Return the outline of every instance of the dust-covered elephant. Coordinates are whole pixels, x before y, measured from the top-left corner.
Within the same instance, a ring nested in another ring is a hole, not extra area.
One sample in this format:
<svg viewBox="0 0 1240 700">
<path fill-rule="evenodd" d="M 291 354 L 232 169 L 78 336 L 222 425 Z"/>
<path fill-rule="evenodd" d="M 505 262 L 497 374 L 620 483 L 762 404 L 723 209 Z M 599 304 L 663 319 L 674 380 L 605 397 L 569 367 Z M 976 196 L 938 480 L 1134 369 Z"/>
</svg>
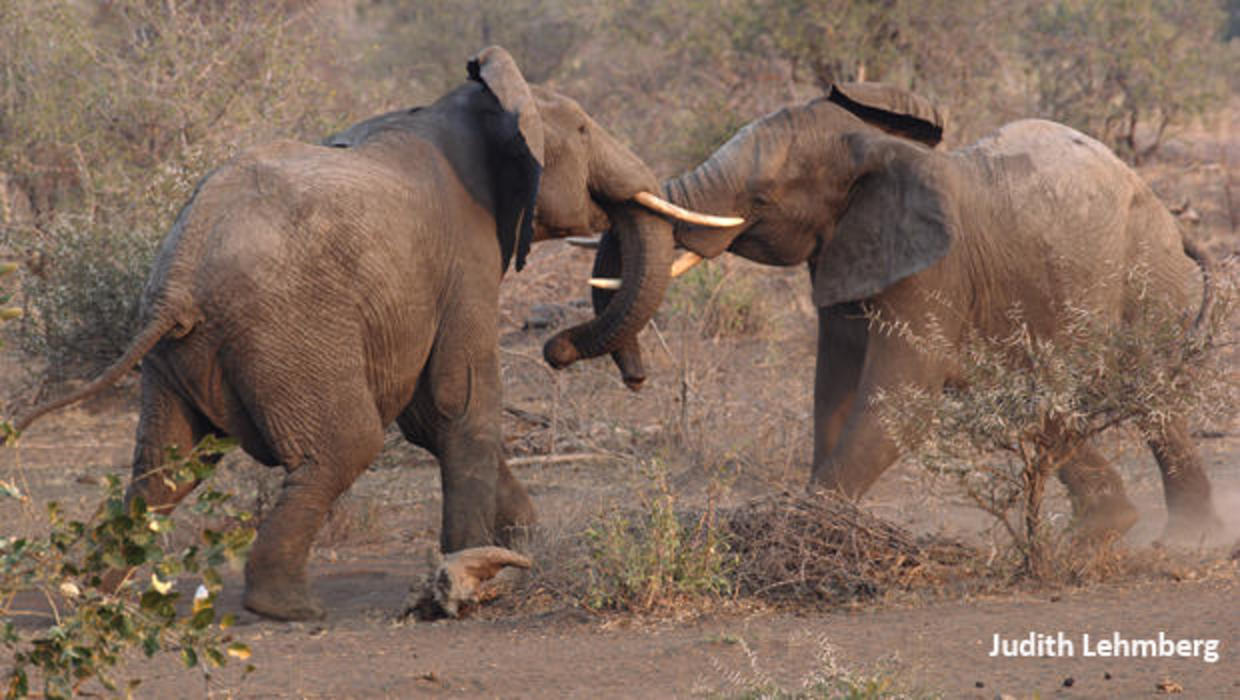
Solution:
<svg viewBox="0 0 1240 700">
<path fill-rule="evenodd" d="M 649 169 L 566 96 L 528 87 L 511 56 L 493 46 L 468 63 L 469 80 L 429 106 L 371 118 L 317 145 L 282 140 L 245 151 L 204 178 L 183 208 L 158 253 L 142 299 L 143 328 L 124 357 L 82 390 L 33 410 L 16 424 L 22 430 L 41 414 L 99 391 L 141 362 L 141 414 L 129 496 L 168 511 L 194 487 L 173 488 L 155 475 L 169 445 L 188 450 L 207 434 L 233 435 L 253 458 L 288 471 L 279 501 L 262 523 L 246 565 L 245 607 L 281 619 L 315 618 L 324 614 L 307 585 L 307 552 L 331 505 L 381 451 L 385 427 L 395 421 L 408 440 L 431 451 L 441 464 L 443 499 L 441 546 L 447 552 L 504 540 L 511 529 L 532 523 L 535 513 L 525 490 L 504 464 L 500 431 L 500 381 L 497 343 L 498 285 L 512 259 L 520 270 L 532 240 L 618 228 L 634 291 L 607 313 L 561 339 L 580 358 L 601 355 L 636 328 L 627 317 L 648 315 L 662 298 L 672 247 L 670 224 L 631 200 L 659 186 Z"/>
<path fill-rule="evenodd" d="M 936 107 L 917 95 L 879 84 L 836 85 L 829 96 L 776 112 L 746 126 L 700 166 L 664 183 L 664 198 L 684 207 L 745 218 L 745 224 L 717 231 L 676 224 L 675 237 L 690 262 L 729 251 L 758 262 L 783 266 L 808 263 L 819 328 L 814 400 L 814 462 L 811 485 L 855 496 L 864 493 L 899 454 L 870 403 L 879 392 L 910 384 L 934 392 L 955 378 L 952 363 L 911 349 L 903 338 L 868 322 L 862 304 L 926 337 L 933 316 L 943 337 L 962 343 L 966 329 L 997 337 L 1010 332 L 1008 312 L 1018 306 L 1035 335 L 1054 338 L 1069 304 L 1090 308 L 1118 324 L 1135 302 L 1133 290 L 1119 282 L 1137 265 L 1150 270 L 1150 293 L 1181 310 L 1185 319 L 1199 318 L 1205 301 L 1207 276 L 1199 253 L 1183 239 L 1173 218 L 1141 178 L 1097 141 L 1060 124 L 1038 120 L 1012 122 L 970 146 L 949 152 L 936 149 L 943 124 Z M 1208 481 L 1183 419 L 1175 418 L 1148 441 L 1161 469 L 1169 515 L 1167 535 L 1193 537 L 1218 526 Z M 1118 475 L 1096 450 L 1087 447 L 1059 473 L 1072 494 L 1081 526 L 1090 533 L 1125 532 L 1138 518 Z M 643 373 L 635 339 L 629 337 L 614 354 L 627 383 L 639 384 Z M 595 275 L 613 275 L 623 268 L 617 239 L 605 235 L 596 262 Z M 609 309 L 609 292 L 598 290 L 595 309 Z"/>
</svg>

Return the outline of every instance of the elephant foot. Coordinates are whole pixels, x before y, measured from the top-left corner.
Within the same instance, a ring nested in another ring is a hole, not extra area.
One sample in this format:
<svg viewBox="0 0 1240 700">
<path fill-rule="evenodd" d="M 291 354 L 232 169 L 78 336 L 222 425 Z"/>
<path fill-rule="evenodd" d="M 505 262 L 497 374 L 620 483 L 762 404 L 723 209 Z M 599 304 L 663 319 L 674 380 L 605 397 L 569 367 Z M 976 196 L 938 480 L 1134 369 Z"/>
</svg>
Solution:
<svg viewBox="0 0 1240 700">
<path fill-rule="evenodd" d="M 322 620 L 327 614 L 319 601 L 309 593 L 307 585 L 297 584 L 254 586 L 248 585 L 243 598 L 243 604 L 246 609 L 264 617 L 282 621 L 303 621 Z"/>
<path fill-rule="evenodd" d="M 526 489 L 512 474 L 505 464 L 500 469 L 496 500 L 497 504 L 494 535 L 496 543 L 504 547 L 520 549 L 522 545 L 528 541 L 537 521 L 535 509 Z"/>
<path fill-rule="evenodd" d="M 1088 542 L 1098 542 L 1117 539 L 1123 536 L 1139 520 L 1139 513 L 1133 504 L 1122 493 L 1099 499 L 1081 508 L 1075 524 L 1075 535 L 1080 540 Z"/>
<path fill-rule="evenodd" d="M 1214 544 L 1216 539 L 1223 533 L 1224 528 L 1222 520 L 1211 510 L 1201 515 L 1191 515 L 1171 513 L 1163 532 L 1158 541 L 1163 544 L 1178 546 L 1198 546 Z"/>
</svg>

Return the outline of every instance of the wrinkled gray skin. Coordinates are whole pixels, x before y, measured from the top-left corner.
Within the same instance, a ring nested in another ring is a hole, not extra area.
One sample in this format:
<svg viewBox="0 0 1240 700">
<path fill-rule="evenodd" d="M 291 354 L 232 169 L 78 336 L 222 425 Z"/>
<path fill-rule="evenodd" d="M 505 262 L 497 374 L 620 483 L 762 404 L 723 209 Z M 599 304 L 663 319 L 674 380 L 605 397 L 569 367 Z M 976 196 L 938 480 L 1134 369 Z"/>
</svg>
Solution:
<svg viewBox="0 0 1240 700">
<path fill-rule="evenodd" d="M 500 541 L 535 518 L 530 498 L 503 461 L 497 331 L 499 282 L 513 256 L 519 269 L 531 240 L 600 230 L 613 213 L 638 287 L 647 286 L 647 299 L 633 293 L 606 317 L 567 333 L 565 344 L 583 357 L 607 353 L 613 340 L 636 331 L 623 318 L 636 306 L 647 317 L 662 298 L 672 246 L 670 224 L 625 202 L 638 190 L 657 191 L 657 180 L 641 161 L 607 134 L 574 101 L 548 91 L 529 89 L 509 54 L 492 46 L 470 64 L 471 79 L 428 107 L 376 117 L 314 146 L 284 140 L 249 150 L 207 176 L 180 214 L 158 255 L 143 297 L 146 328 L 123 359 L 84 391 L 33 411 L 18 427 L 50 409 L 99 390 L 142 359 L 141 410 L 130 495 L 168 511 L 195 486 L 174 490 L 150 473 L 163 463 L 168 445 L 187 450 L 208 434 L 231 434 L 254 459 L 288 471 L 279 501 L 262 523 L 246 565 L 245 607 L 275 619 L 309 619 L 324 615 L 307 585 L 307 552 L 331 505 L 381 451 L 385 427 L 395 421 L 409 441 L 430 450 L 440 461 L 443 493 L 441 548 L 446 552 Z"/>
<path fill-rule="evenodd" d="M 921 98 L 888 87 L 840 85 L 830 97 L 778 111 L 745 127 L 698 168 L 664 183 L 665 198 L 694 210 L 745 217 L 746 224 L 720 232 L 676 226 L 676 243 L 710 259 L 725 250 L 770 265 L 808 264 L 820 320 L 814 407 L 814 464 L 810 486 L 859 497 L 899 455 L 897 447 L 868 406 L 875 393 L 908 383 L 933 392 L 958 378 L 951 362 L 914 351 L 897 335 L 883 333 L 864 319 L 863 302 L 889 321 L 904 322 L 924 337 L 932 313 L 946 337 L 961 342 L 967 328 L 998 336 L 1009 331 L 1007 312 L 1018 304 L 1035 334 L 1053 338 L 1066 303 L 1094 308 L 1118 324 L 1135 299 L 1118 281 L 1135 265 L 1149 266 L 1153 294 L 1183 310 L 1187 320 L 1197 317 L 1203 303 L 1203 268 L 1189 255 L 1173 218 L 1141 179 L 1098 142 L 1063 125 L 1039 120 L 1015 121 L 973 145 L 948 153 L 934 149 L 942 130 L 936 111 Z M 1169 515 L 1166 537 L 1191 540 L 1219 527 L 1202 463 L 1183 419 L 1174 419 L 1149 444 L 1161 469 Z M 1138 518 L 1117 473 L 1096 450 L 1089 446 L 1058 474 L 1070 491 L 1082 530 L 1091 536 L 1125 532 Z M 625 376 L 642 370 L 636 342 L 629 337 L 613 355 Z M 622 263 L 609 253 L 609 236 L 604 237 L 594 273 L 615 276 Z M 596 309 L 607 308 L 607 293 L 597 293 Z"/>
</svg>

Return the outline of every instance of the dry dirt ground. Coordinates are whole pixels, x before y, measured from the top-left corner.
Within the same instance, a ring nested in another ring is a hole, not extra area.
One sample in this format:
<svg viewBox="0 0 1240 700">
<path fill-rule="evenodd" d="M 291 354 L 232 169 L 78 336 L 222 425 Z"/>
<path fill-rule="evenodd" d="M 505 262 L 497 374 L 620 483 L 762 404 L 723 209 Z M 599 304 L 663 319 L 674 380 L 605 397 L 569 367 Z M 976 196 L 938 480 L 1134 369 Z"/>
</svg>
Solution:
<svg viewBox="0 0 1240 700">
<path fill-rule="evenodd" d="M 894 595 L 849 606 L 732 604 L 704 614 L 649 618 L 590 612 L 570 604 L 490 606 L 464 621 L 421 623 L 397 621 L 410 584 L 428 571 L 438 532 L 439 480 L 433 460 L 390 435 L 388 449 L 339 504 L 312 553 L 313 585 L 331 612 L 322 624 L 287 624 L 262 620 L 240 609 L 240 573 L 228 574 L 222 607 L 239 615 L 238 637 L 252 646 L 255 671 L 244 679 L 235 662 L 206 680 L 170 656 L 133 660 L 123 676 L 144 678 L 138 696 L 401 697 L 423 695 L 502 697 L 607 697 L 738 696 L 763 688 L 796 691 L 806 680 L 835 668 L 918 694 L 947 697 L 1147 697 L 1176 684 L 1188 698 L 1240 697 L 1240 563 L 1227 555 L 1240 534 L 1240 423 L 1206 426 L 1199 442 L 1228 531 L 1219 545 L 1165 557 L 1150 547 L 1166 518 L 1153 459 L 1125 436 L 1108 445 L 1144 515 L 1123 545 L 1156 562 L 1143 574 L 1075 588 L 1006 587 L 986 593 Z M 706 296 L 730 298 L 730 311 L 754 307 L 759 326 L 678 319 L 671 311 L 694 303 L 690 292 L 674 292 L 656 329 L 642 334 L 652 377 L 639 395 L 625 391 L 607 359 L 552 373 L 539 359 L 546 328 L 524 328 L 528 320 L 568 323 L 587 313 L 569 300 L 584 298 L 590 255 L 559 243 L 539 245 L 526 271 L 505 281 L 502 325 L 505 384 L 505 434 L 518 476 L 528 485 L 547 531 L 571 533 L 590 517 L 635 500 L 649 485 L 640 465 L 661 460 L 682 503 L 700 503 L 712 479 L 728 485 L 728 504 L 786 488 L 799 489 L 809 471 L 813 320 L 803 271 L 759 269 L 731 260 L 719 263 Z M 0 452 L 0 478 L 18 480 L 31 504 L 0 503 L 4 534 L 38 534 L 42 502 L 54 499 L 80 514 L 97 500 L 103 474 L 126 474 L 137 417 L 134 380 L 95 400 L 51 415 L 26 432 L 19 449 Z M 1145 171 L 1163 198 L 1177 203 L 1187 194 L 1214 251 L 1239 252 L 1233 196 L 1240 196 L 1240 117 L 1170 147 L 1166 158 Z M 920 533 L 942 533 L 990 547 L 986 519 L 906 463 L 891 469 L 864 501 L 867 509 Z M 1218 658 L 1086 658 L 1080 637 L 1156 638 L 1161 633 L 1171 638 L 1219 640 Z M 991 640 L 1062 632 L 1076 643 L 1073 657 L 991 658 Z M 220 479 L 240 498 L 261 507 L 279 477 L 238 456 L 227 458 Z M 0 359 L 3 397 L 32 391 L 12 345 Z M 1057 485 L 1048 505 L 1054 520 L 1069 509 Z M 24 629 L 36 629 L 50 618 L 36 615 L 18 620 Z"/>
</svg>

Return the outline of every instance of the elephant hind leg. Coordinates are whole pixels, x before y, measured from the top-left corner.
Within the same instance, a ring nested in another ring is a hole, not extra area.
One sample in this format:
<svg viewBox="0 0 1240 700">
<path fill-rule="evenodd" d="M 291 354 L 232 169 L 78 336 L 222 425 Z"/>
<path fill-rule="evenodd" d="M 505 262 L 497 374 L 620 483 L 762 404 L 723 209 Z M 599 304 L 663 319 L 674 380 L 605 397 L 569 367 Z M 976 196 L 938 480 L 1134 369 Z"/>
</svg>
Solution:
<svg viewBox="0 0 1240 700">
<path fill-rule="evenodd" d="M 1072 459 L 1059 469 L 1058 476 L 1069 492 L 1073 507 L 1075 528 L 1080 536 L 1088 540 L 1100 540 L 1121 536 L 1133 526 L 1139 518 L 1138 511 L 1126 495 L 1121 477 L 1109 462 L 1091 445 L 1082 445 Z"/>
<path fill-rule="evenodd" d="M 168 448 L 175 448 L 183 455 L 188 454 L 204 436 L 215 431 L 206 419 L 183 397 L 174 391 L 153 367 L 152 363 L 142 370 L 141 389 L 141 409 L 134 454 L 131 479 L 127 489 L 125 499 L 127 504 L 140 497 L 152 511 L 168 514 L 198 485 L 198 479 L 177 483 L 164 475 Z M 133 570 L 129 568 L 106 571 L 102 578 L 101 587 L 108 591 L 116 591 Z"/>
<path fill-rule="evenodd" d="M 200 413 L 183 397 L 172 389 L 153 367 L 142 371 L 141 390 L 141 411 L 137 433 L 131 480 L 126 496 L 127 501 L 139 496 L 154 510 L 164 513 L 172 511 L 178 503 L 196 487 L 198 480 L 175 484 L 163 474 L 168 448 L 175 448 L 183 455 L 188 454 L 204 436 L 215 431 L 204 416 Z"/>
<path fill-rule="evenodd" d="M 1222 523 L 1213 506 L 1210 485 L 1197 450 L 1191 439 L 1186 422 L 1182 419 L 1175 419 L 1151 430 L 1147 440 L 1160 468 L 1168 514 L 1168 519 L 1162 539 L 1173 542 L 1198 543 L 1203 539 L 1222 530 Z"/>
<path fill-rule="evenodd" d="M 284 620 L 322 619 L 326 611 L 309 590 L 306 567 L 312 543 L 337 497 L 346 490 L 377 456 L 383 446 L 383 427 L 372 397 L 364 385 L 350 387 L 333 384 L 333 391 L 318 396 L 318 403 L 305 404 L 310 400 L 302 394 L 296 407 L 264 406 L 266 415 L 296 416 L 297 453 L 288 452 L 292 440 L 283 441 L 270 423 L 260 426 L 288 471 L 278 501 L 263 520 L 245 566 L 246 585 L 243 603 L 246 608 L 264 616 Z"/>
</svg>

